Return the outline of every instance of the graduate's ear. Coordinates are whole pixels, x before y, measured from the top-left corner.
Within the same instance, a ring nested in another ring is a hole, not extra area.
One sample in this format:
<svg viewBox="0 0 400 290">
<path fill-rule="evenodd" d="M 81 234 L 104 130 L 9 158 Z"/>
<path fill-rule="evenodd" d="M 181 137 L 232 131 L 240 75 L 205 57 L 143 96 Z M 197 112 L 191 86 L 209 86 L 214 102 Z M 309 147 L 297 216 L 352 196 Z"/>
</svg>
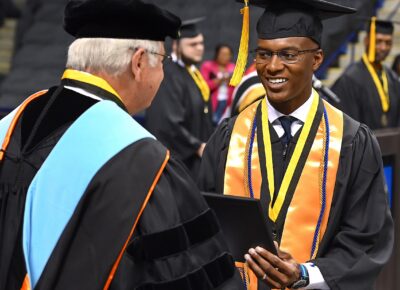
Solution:
<svg viewBox="0 0 400 290">
<path fill-rule="evenodd" d="M 145 66 L 146 59 L 145 58 L 145 53 L 146 53 L 145 49 L 141 48 L 138 48 L 133 54 L 131 58 L 131 71 L 133 75 L 133 77 L 136 81 L 140 81 L 142 78 L 143 73 L 143 69 Z"/>
<path fill-rule="evenodd" d="M 324 54 L 322 49 L 319 49 L 318 51 L 314 53 L 313 66 L 313 70 L 314 72 L 319 68 L 322 63 L 324 59 Z"/>
</svg>

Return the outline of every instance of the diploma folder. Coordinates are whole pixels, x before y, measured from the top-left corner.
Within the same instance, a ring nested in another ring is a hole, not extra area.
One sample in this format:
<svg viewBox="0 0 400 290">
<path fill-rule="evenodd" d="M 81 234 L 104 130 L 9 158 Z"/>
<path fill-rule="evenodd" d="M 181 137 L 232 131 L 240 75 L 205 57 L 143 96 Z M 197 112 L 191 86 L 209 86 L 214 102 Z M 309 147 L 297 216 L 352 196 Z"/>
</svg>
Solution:
<svg viewBox="0 0 400 290">
<path fill-rule="evenodd" d="M 210 208 L 214 210 L 218 219 L 227 243 L 235 261 L 241 262 L 245 261 L 244 256 L 250 248 L 254 248 L 260 246 L 276 254 L 276 249 L 273 242 L 271 225 L 267 217 L 266 213 L 264 214 L 259 200 L 255 199 L 218 194 L 206 193 L 202 193 Z"/>
</svg>

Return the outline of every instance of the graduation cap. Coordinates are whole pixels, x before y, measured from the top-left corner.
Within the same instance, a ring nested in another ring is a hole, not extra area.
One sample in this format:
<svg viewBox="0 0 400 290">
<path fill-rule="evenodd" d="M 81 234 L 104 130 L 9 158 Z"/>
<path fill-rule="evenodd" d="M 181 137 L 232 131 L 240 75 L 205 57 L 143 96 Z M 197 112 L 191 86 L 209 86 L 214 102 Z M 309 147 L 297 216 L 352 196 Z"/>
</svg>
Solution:
<svg viewBox="0 0 400 290">
<path fill-rule="evenodd" d="M 199 18 L 190 19 L 182 21 L 182 24 L 180 30 L 180 38 L 192 38 L 197 36 L 201 33 L 198 28 L 198 26 L 197 24 L 205 20 L 205 17 L 197 17 Z"/>
<path fill-rule="evenodd" d="M 368 21 L 368 26 L 367 31 L 369 35 L 368 58 L 369 62 L 373 63 L 375 61 L 376 47 L 376 34 L 379 34 L 392 35 L 394 31 L 394 23 L 399 24 L 399 23 L 394 21 L 388 20 L 376 19 L 378 18 L 374 16 L 370 18 L 361 18 L 361 20 Z"/>
<path fill-rule="evenodd" d="M 243 27 L 248 25 L 248 5 L 257 6 L 266 9 L 258 21 L 257 26 L 257 31 L 259 39 L 271 39 L 293 37 L 309 37 L 319 45 L 321 44 L 322 32 L 322 20 L 356 12 L 356 9 L 323 0 L 235 0 L 238 2 L 244 2 L 245 6 L 242 12 L 244 14 Z M 242 28 L 242 37 L 239 51 L 237 64 L 239 68 L 240 72 L 236 70 L 231 80 L 231 85 L 236 85 L 240 80 L 245 68 L 246 64 L 248 48 L 245 47 L 247 41 L 248 46 L 248 29 Z M 239 61 L 240 57 L 244 58 Z M 247 33 L 247 35 L 243 35 L 243 33 Z"/>
<path fill-rule="evenodd" d="M 144 3 L 139 0 L 70 0 L 66 6 L 64 16 L 64 28 L 68 33 L 77 38 L 108 38 L 131 39 L 140 39 L 160 41 L 164 41 L 167 36 L 174 38 L 178 38 L 178 33 L 181 22 L 179 18 L 173 14 L 152 4 Z"/>
</svg>

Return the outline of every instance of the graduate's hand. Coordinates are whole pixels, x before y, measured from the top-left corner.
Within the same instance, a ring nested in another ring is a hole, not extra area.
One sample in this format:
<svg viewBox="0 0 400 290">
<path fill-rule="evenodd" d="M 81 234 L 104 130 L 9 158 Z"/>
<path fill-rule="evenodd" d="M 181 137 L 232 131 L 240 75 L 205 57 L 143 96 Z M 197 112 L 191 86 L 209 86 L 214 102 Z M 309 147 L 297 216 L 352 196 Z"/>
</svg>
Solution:
<svg viewBox="0 0 400 290">
<path fill-rule="evenodd" d="M 250 249 L 248 254 L 244 255 L 249 266 L 259 279 L 263 280 L 267 285 L 273 289 L 280 289 L 288 287 L 298 280 L 300 276 L 300 272 L 299 265 L 289 253 L 281 251 L 277 248 L 278 255 L 275 255 L 267 250 L 257 246 L 256 249 Z"/>
</svg>

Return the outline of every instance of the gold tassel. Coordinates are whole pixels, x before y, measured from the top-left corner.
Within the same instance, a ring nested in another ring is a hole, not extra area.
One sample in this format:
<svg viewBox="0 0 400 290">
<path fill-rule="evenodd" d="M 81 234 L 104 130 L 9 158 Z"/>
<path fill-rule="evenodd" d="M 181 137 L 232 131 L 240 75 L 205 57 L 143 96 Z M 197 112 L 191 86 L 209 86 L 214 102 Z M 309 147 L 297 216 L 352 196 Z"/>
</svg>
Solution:
<svg viewBox="0 0 400 290">
<path fill-rule="evenodd" d="M 375 61 L 376 47 L 376 18 L 374 15 L 371 20 L 370 30 L 369 37 L 369 44 L 368 59 L 370 63 L 373 63 Z"/>
<path fill-rule="evenodd" d="M 245 7 L 241 9 L 241 14 L 243 14 L 243 20 L 241 37 L 238 55 L 234 72 L 230 81 L 230 86 L 235 86 L 239 84 L 242 78 L 246 68 L 248 55 L 249 35 L 249 8 L 248 4 L 249 0 L 244 0 Z"/>
</svg>

